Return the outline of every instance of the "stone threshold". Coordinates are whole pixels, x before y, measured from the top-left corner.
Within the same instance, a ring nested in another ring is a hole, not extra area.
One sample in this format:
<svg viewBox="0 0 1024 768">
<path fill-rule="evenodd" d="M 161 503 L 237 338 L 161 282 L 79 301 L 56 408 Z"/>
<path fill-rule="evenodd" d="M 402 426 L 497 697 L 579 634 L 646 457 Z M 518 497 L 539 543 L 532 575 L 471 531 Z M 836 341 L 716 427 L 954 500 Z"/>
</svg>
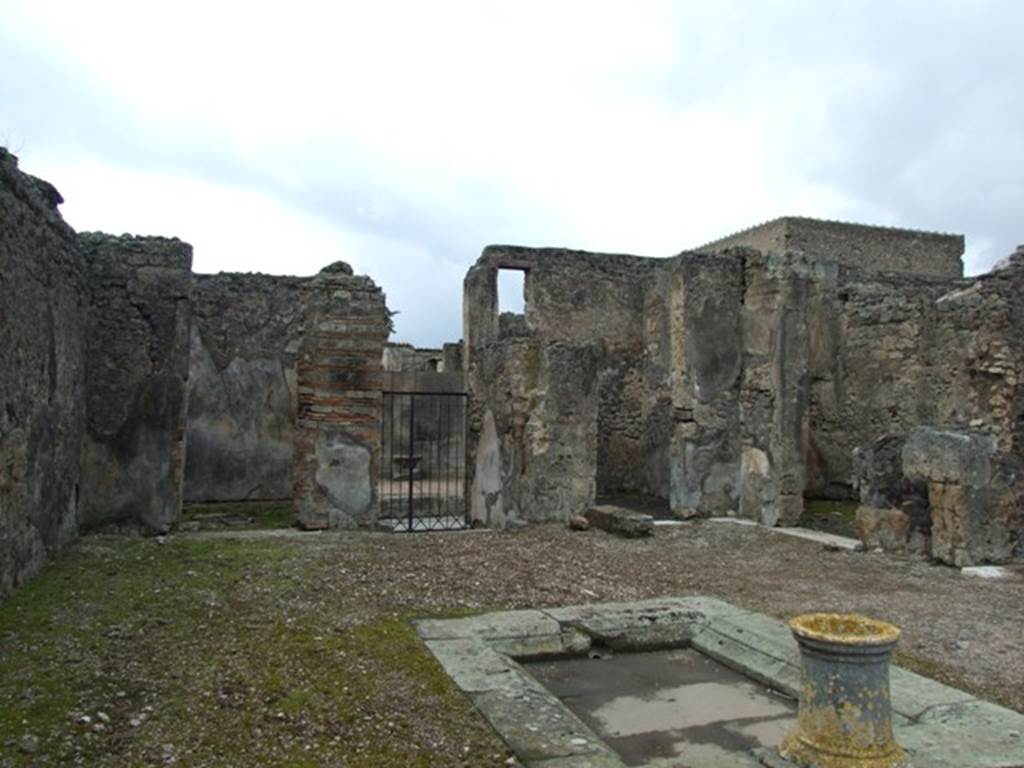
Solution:
<svg viewBox="0 0 1024 768">
<path fill-rule="evenodd" d="M 775 527 L 762 526 L 756 521 L 739 518 L 727 517 L 708 518 L 708 522 L 727 523 L 750 526 L 757 526 L 774 533 L 791 536 L 817 542 L 830 547 L 853 551 L 859 551 L 863 549 L 863 545 L 858 539 L 800 527 L 787 527 L 783 526 Z"/>
<path fill-rule="evenodd" d="M 429 650 L 527 768 L 625 768 L 625 764 L 607 744 L 517 662 L 521 661 L 578 656 L 604 648 L 623 653 L 690 647 L 764 685 L 796 698 L 800 687 L 799 650 L 785 622 L 708 597 L 694 596 L 547 609 L 497 612 L 468 618 L 415 621 L 416 630 Z M 1024 765 L 1024 716 L 893 665 L 891 669 L 892 708 L 897 741 L 909 751 L 914 768 L 1009 768 Z M 753 768 L 766 765 L 787 765 L 772 756 L 738 753 L 730 767 L 717 760 L 714 768 Z M 679 761 L 659 759 L 645 764 L 642 768 L 665 768 Z M 712 768 L 697 762 L 690 768 Z"/>
</svg>

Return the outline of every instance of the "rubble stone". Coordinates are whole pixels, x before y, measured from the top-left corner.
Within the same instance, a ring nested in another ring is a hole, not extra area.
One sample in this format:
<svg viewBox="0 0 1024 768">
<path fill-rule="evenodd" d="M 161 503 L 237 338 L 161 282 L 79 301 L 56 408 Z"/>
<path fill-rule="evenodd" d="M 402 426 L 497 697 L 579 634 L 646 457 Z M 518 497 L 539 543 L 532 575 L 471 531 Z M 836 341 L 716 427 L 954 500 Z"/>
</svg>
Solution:
<svg viewBox="0 0 1024 768">
<path fill-rule="evenodd" d="M 907 552 L 909 547 L 910 520 L 908 515 L 901 510 L 892 508 L 882 509 L 861 505 L 856 511 L 854 525 L 856 533 L 866 550 L 880 549 L 892 552 Z"/>
<path fill-rule="evenodd" d="M 586 518 L 590 524 L 596 528 L 627 538 L 637 538 L 652 535 L 654 528 L 654 517 L 611 505 L 594 506 L 587 510 Z"/>
<path fill-rule="evenodd" d="M 1020 501 L 1024 496 L 1024 461 L 1019 455 L 999 453 L 995 437 L 980 432 L 943 430 L 922 426 L 911 431 L 903 451 L 904 470 L 909 478 L 927 482 L 932 522 L 932 556 L 943 562 L 960 567 L 988 562 L 996 563 L 1006 562 L 1021 553 L 1021 532 L 1024 528 Z"/>
</svg>

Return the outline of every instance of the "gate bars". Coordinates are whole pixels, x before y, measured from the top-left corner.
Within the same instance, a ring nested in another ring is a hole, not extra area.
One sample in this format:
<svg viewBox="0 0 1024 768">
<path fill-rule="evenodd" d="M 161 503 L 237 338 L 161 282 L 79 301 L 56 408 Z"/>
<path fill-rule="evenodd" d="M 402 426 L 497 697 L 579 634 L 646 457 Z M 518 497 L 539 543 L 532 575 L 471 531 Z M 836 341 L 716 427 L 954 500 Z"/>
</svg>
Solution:
<svg viewBox="0 0 1024 768">
<path fill-rule="evenodd" d="M 464 393 L 383 391 L 380 483 L 380 521 L 398 531 L 458 530 L 468 526 L 465 484 L 465 439 L 468 396 Z"/>
</svg>

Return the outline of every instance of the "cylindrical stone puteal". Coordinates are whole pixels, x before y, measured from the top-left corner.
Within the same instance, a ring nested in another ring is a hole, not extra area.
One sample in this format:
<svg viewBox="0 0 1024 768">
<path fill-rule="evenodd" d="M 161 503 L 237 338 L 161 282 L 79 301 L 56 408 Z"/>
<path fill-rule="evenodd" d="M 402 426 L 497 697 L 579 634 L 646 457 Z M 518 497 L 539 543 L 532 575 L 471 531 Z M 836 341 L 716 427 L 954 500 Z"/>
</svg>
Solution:
<svg viewBox="0 0 1024 768">
<path fill-rule="evenodd" d="M 892 728 L 889 670 L 890 657 L 901 631 L 891 624 L 855 614 L 818 613 L 799 616 L 789 622 L 801 652 L 802 684 L 796 728 L 783 739 L 779 752 L 782 756 L 804 768 L 904 768 L 909 765 L 906 754 L 895 741 Z"/>
</svg>

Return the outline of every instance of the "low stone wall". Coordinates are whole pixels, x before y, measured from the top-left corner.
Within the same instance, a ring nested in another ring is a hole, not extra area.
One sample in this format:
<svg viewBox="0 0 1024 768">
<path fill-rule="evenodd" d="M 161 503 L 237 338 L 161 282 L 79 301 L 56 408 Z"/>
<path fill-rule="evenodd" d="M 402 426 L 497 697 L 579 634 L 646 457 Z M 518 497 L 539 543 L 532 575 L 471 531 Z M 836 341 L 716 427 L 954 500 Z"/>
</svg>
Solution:
<svg viewBox="0 0 1024 768">
<path fill-rule="evenodd" d="M 185 454 L 186 383 L 189 377 L 191 246 L 176 239 L 83 233 L 78 240 L 87 266 L 91 299 L 87 336 L 86 438 L 82 458 L 83 488 L 82 527 L 90 530 L 109 524 L 137 525 L 152 533 L 166 533 L 180 518 Z"/>
<path fill-rule="evenodd" d="M 28 579 L 77 534 L 81 494 L 80 455 L 85 426 L 86 345 L 84 331 L 87 323 L 88 287 L 75 235 L 56 210 L 62 198 L 51 185 L 19 171 L 17 159 L 0 147 L 0 597 L 7 596 Z"/>
</svg>

